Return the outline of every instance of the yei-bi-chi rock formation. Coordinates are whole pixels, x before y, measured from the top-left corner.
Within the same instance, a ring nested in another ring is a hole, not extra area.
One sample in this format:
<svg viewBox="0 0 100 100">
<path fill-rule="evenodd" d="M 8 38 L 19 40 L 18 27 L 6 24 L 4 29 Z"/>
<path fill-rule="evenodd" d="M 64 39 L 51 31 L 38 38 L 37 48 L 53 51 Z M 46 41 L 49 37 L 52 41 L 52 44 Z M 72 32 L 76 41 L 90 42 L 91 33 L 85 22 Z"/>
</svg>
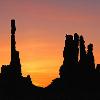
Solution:
<svg viewBox="0 0 100 100">
<path fill-rule="evenodd" d="M 56 99 L 59 100 L 82 100 L 95 100 L 99 98 L 100 100 L 99 94 L 100 96 L 100 64 L 97 64 L 96 66 L 93 53 L 93 44 L 90 43 L 87 47 L 87 50 L 86 48 L 84 39 L 82 35 L 80 37 L 76 32 L 73 37 L 73 35 L 67 35 L 66 33 L 65 45 L 63 53 L 63 59 L 64 57 L 63 63 L 60 68 L 59 73 L 60 78 L 58 78 L 54 79 L 50 85 L 47 88 L 49 91 L 48 95 L 55 95 Z"/>
</svg>

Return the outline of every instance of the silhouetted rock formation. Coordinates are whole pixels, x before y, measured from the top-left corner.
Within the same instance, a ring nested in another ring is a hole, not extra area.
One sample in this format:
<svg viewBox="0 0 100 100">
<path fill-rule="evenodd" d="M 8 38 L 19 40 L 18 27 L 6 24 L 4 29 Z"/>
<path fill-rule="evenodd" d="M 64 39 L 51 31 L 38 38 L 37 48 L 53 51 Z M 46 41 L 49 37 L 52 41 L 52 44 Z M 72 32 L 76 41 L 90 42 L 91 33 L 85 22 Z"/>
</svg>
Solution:
<svg viewBox="0 0 100 100">
<path fill-rule="evenodd" d="M 1 76 L 6 79 L 9 79 L 7 78 L 11 79 L 15 79 L 20 78 L 22 74 L 21 71 L 21 66 L 20 62 L 19 53 L 20 52 L 16 51 L 16 48 L 15 43 L 16 45 L 15 36 L 16 27 L 15 24 L 15 20 L 11 20 L 11 60 L 10 65 L 6 65 L 8 66 L 4 65 L 2 66 L 1 71 Z"/>
<path fill-rule="evenodd" d="M 16 47 L 15 44 L 16 46 L 15 35 L 16 28 L 15 24 L 15 20 L 11 20 L 11 61 L 9 65 L 4 65 L 1 67 L 0 82 L 0 99 L 3 100 L 30 100 L 32 98 L 39 100 L 36 98 L 40 98 L 38 97 L 39 93 L 38 90 L 41 90 L 41 88 L 37 87 L 34 85 L 33 85 L 31 80 L 30 75 L 27 75 L 27 77 L 24 77 L 22 76 L 21 67 L 19 55 L 19 53 L 20 52 L 16 51 Z M 38 96 L 37 94 L 38 91 Z"/>
<path fill-rule="evenodd" d="M 93 44 L 89 44 L 88 46 L 88 50 L 86 52 L 85 42 L 83 36 L 79 36 L 76 32 L 74 35 L 74 37 L 71 35 L 66 35 L 65 45 L 64 49 L 63 54 L 64 59 L 63 64 L 60 68 L 60 74 L 59 72 L 60 77 L 52 81 L 52 82 L 47 88 L 49 91 L 50 96 L 52 94 L 53 97 L 55 97 L 55 100 L 74 100 L 78 99 L 79 100 L 83 99 L 88 100 L 93 100 L 97 99 L 100 94 L 100 88 L 99 83 L 100 85 L 100 64 L 97 64 L 97 66 L 95 69 L 95 64 L 93 52 Z M 97 93 L 97 97 L 95 96 Z M 80 56 L 79 54 L 80 51 Z M 90 95 L 92 94 L 93 96 Z M 97 91 L 99 92 L 96 92 Z M 100 97 L 99 98 L 100 100 Z"/>
<path fill-rule="evenodd" d="M 15 20 L 11 20 L 11 60 L 9 65 L 2 65 L 1 69 L 0 78 L 0 100 L 95 100 L 100 99 L 100 64 L 97 64 L 97 66 L 95 66 L 95 62 L 93 52 L 93 44 L 89 44 L 86 52 L 85 42 L 83 36 L 79 36 L 76 32 L 74 35 L 75 36 L 70 35 L 66 35 L 64 51 L 63 52 L 63 56 L 64 60 L 59 70 L 59 78 L 54 79 L 50 85 L 44 88 L 33 85 L 29 74 L 26 78 L 22 76 L 20 59 L 18 50 L 17 52 L 16 50 L 15 31 L 16 31 Z"/>
</svg>

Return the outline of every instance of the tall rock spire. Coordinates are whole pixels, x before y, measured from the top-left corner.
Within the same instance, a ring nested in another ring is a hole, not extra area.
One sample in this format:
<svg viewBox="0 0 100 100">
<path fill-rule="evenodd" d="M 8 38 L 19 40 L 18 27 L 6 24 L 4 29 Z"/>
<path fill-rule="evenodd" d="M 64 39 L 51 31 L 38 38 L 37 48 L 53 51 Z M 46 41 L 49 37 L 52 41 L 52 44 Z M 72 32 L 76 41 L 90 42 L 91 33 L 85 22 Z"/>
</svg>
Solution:
<svg viewBox="0 0 100 100">
<path fill-rule="evenodd" d="M 90 69 L 94 70 L 95 68 L 95 62 L 93 52 L 93 44 L 89 44 L 88 47 L 87 53 L 87 57 L 88 67 L 90 67 Z"/>
<path fill-rule="evenodd" d="M 20 52 L 16 51 L 16 47 L 15 34 L 16 28 L 15 24 L 15 20 L 13 18 L 11 21 L 11 60 L 10 64 L 13 68 L 15 73 L 16 73 L 17 77 L 19 75 L 21 75 L 21 66 L 20 62 L 19 53 Z"/>
<path fill-rule="evenodd" d="M 74 35 L 74 62 L 77 63 L 78 63 L 78 59 L 79 51 L 79 36 L 76 32 Z"/>
<path fill-rule="evenodd" d="M 11 62 L 13 62 L 14 58 L 14 54 L 16 50 L 16 46 L 14 45 L 16 45 L 15 36 L 16 27 L 15 24 L 15 20 L 13 18 L 11 21 Z"/>
</svg>

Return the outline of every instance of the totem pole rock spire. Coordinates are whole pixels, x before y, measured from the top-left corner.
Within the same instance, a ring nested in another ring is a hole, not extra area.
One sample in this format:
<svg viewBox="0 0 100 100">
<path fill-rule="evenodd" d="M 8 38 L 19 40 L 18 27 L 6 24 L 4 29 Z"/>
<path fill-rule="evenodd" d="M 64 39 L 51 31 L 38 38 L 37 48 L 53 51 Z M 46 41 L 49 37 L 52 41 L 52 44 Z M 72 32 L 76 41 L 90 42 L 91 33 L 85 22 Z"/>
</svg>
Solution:
<svg viewBox="0 0 100 100">
<path fill-rule="evenodd" d="M 19 55 L 19 51 L 16 51 L 16 47 L 15 34 L 16 28 L 15 24 L 15 20 L 13 18 L 11 21 L 11 60 L 10 64 L 14 69 L 15 67 L 15 70 L 16 72 L 21 74 L 21 67 Z"/>
<path fill-rule="evenodd" d="M 14 58 L 13 59 L 14 55 L 14 54 L 16 50 L 16 46 L 14 45 L 16 45 L 15 36 L 16 27 L 15 24 L 15 20 L 13 18 L 11 21 L 11 62 L 12 62 Z"/>
</svg>

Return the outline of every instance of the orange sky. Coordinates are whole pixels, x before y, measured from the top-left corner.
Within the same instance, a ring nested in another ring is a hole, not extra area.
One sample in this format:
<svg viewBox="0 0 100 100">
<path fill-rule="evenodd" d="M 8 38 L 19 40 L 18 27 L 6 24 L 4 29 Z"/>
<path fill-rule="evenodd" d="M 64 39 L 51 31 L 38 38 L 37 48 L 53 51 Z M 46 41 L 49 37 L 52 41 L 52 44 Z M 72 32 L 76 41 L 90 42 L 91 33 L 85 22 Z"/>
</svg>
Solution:
<svg viewBox="0 0 100 100">
<path fill-rule="evenodd" d="M 100 62 L 100 44 L 99 46 L 100 38 L 100 27 L 99 29 L 100 23 L 100 1 L 98 0 L 4 0 L 0 1 L 0 42 L 0 67 L 4 64 L 9 64 L 10 60 L 10 21 L 12 18 L 16 19 L 16 24 L 17 30 L 16 32 L 17 50 L 20 51 L 20 55 L 23 75 L 25 76 L 30 73 L 33 83 L 40 86 L 46 86 L 50 84 L 51 80 L 57 77 L 59 77 L 59 69 L 63 61 L 63 51 L 65 35 L 67 33 L 73 34 L 76 32 L 83 35 L 85 39 L 87 44 L 91 42 L 94 44 L 94 48 L 95 62 L 98 63 Z"/>
</svg>

